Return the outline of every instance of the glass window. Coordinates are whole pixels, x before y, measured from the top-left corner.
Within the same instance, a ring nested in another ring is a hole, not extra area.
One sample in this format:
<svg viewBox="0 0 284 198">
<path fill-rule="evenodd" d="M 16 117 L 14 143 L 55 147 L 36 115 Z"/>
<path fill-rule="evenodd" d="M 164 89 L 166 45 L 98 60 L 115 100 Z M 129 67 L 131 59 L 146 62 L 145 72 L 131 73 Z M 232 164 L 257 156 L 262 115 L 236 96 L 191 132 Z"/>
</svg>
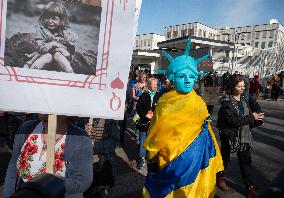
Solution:
<svg viewBox="0 0 284 198">
<path fill-rule="evenodd" d="M 241 38 L 240 39 L 241 34 L 239 33 L 235 33 L 234 36 L 235 42 L 239 42 Z"/>
<path fill-rule="evenodd" d="M 148 39 L 148 46 L 150 46 L 150 39 Z"/>
<path fill-rule="evenodd" d="M 251 39 L 251 33 L 247 33 L 247 39 Z"/>
<path fill-rule="evenodd" d="M 267 31 L 263 31 L 262 33 L 262 37 L 265 38 L 266 38 L 267 34 Z"/>
<path fill-rule="evenodd" d="M 201 38 L 202 34 L 202 30 L 200 28 L 198 31 L 198 36 L 200 36 Z"/>
<path fill-rule="evenodd" d="M 259 42 L 255 42 L 255 47 L 258 48 Z"/>
<path fill-rule="evenodd" d="M 181 31 L 181 35 L 182 37 L 186 36 L 186 29 L 182 30 Z"/>
<path fill-rule="evenodd" d="M 261 44 L 261 48 L 264 49 L 265 47 L 265 42 L 262 42 Z"/>
<path fill-rule="evenodd" d="M 269 36 L 269 38 L 273 38 L 274 36 L 274 30 L 271 30 Z"/>
<path fill-rule="evenodd" d="M 194 34 L 194 30 L 192 29 L 188 29 L 188 35 L 192 36 Z"/>
<path fill-rule="evenodd" d="M 173 31 L 173 38 L 176 38 L 177 36 L 178 31 L 177 33 L 177 31 Z"/>
<path fill-rule="evenodd" d="M 167 38 L 170 39 L 171 37 L 171 32 L 167 32 Z"/>
<path fill-rule="evenodd" d="M 269 49 L 271 46 L 272 48 L 273 42 L 273 41 L 270 41 L 268 44 Z"/>
<path fill-rule="evenodd" d="M 224 41 L 228 41 L 229 39 L 229 35 L 223 34 L 222 37 L 223 42 Z"/>
<path fill-rule="evenodd" d="M 261 32 L 255 32 L 255 39 L 259 39 L 260 33 Z"/>
</svg>

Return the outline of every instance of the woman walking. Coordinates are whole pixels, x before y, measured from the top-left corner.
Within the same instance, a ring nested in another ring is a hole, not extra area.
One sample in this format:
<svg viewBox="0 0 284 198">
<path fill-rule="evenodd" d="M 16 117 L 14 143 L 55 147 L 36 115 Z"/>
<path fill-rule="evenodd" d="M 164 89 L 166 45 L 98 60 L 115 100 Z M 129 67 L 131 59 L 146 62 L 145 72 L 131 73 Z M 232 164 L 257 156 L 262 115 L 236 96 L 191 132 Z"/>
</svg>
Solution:
<svg viewBox="0 0 284 198">
<path fill-rule="evenodd" d="M 138 169 L 142 169 L 144 167 L 145 163 L 146 150 L 144 147 L 144 142 L 146 138 L 148 132 L 149 124 L 150 126 L 150 121 L 153 117 L 155 108 L 158 100 L 161 95 L 160 94 L 157 90 L 158 86 L 157 87 L 158 80 L 154 78 L 150 78 L 147 83 L 148 87 L 147 91 L 144 92 L 140 97 L 137 104 L 137 112 L 140 118 L 139 123 L 138 121 L 139 139 L 139 158 L 137 166 Z"/>
<path fill-rule="evenodd" d="M 248 105 L 245 98 L 243 95 L 245 88 L 245 84 L 244 80 L 240 74 L 235 74 L 230 76 L 227 82 L 227 89 L 226 94 L 220 99 L 221 103 L 220 109 L 218 113 L 217 127 L 220 133 L 221 147 L 221 152 L 223 160 L 225 171 L 230 159 L 230 153 L 237 152 L 240 167 L 242 176 L 247 190 L 247 197 L 256 197 L 256 193 L 255 188 L 252 181 L 252 170 L 251 147 L 252 137 L 251 133 L 251 129 L 256 125 L 257 121 L 262 121 L 264 117 L 264 113 L 252 113 L 249 104 Z M 224 172 L 219 172 L 217 175 L 217 184 L 223 191 L 228 191 L 224 178 Z"/>
</svg>

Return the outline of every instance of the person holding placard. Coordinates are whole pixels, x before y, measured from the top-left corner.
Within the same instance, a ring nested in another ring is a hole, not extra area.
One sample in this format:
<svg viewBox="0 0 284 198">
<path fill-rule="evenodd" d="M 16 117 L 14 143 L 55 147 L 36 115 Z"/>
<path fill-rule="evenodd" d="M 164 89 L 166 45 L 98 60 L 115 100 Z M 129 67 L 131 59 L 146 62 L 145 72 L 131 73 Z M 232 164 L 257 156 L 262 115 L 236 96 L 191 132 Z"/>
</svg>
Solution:
<svg viewBox="0 0 284 198">
<path fill-rule="evenodd" d="M 71 123 L 71 119 L 66 116 L 57 116 L 57 123 L 55 149 L 55 156 L 53 170 L 53 174 L 63 180 L 65 191 L 65 197 L 83 197 L 83 193 L 90 185 L 92 181 L 93 163 L 93 148 L 90 137 L 85 131 Z M 15 138 L 12 156 L 7 171 L 5 180 L 3 196 L 4 198 L 9 197 L 24 183 L 46 172 L 47 154 L 47 134 L 48 128 L 47 115 L 39 115 L 40 120 L 30 120 L 23 123 L 20 127 Z"/>
</svg>

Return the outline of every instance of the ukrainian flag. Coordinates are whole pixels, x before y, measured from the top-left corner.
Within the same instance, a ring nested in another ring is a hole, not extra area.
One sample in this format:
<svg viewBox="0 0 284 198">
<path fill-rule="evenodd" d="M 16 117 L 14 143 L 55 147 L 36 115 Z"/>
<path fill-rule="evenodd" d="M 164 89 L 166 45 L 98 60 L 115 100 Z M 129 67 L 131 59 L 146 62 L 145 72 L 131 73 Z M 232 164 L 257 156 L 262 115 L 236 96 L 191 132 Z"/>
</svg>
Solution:
<svg viewBox="0 0 284 198">
<path fill-rule="evenodd" d="M 185 197 L 196 198 L 201 198 L 214 197 L 215 193 L 216 173 L 223 170 L 223 164 L 220 152 L 213 132 L 211 128 L 210 123 L 207 119 L 209 116 L 205 103 L 194 91 L 186 94 L 182 94 L 174 90 L 165 94 L 159 99 L 149 131 L 149 133 L 145 141 L 144 145 L 148 152 L 150 159 L 154 157 L 158 159 L 159 172 L 148 172 L 143 191 L 143 196 L 154 198 L 164 197 L 181 198 Z"/>
</svg>

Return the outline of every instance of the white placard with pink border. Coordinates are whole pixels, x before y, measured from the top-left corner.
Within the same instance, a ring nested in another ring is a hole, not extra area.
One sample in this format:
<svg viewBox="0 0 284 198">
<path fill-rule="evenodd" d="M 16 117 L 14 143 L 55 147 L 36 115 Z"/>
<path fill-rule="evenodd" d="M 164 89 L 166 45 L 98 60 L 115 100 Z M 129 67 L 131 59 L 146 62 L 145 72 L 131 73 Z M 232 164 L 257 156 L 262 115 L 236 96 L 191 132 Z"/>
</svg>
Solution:
<svg viewBox="0 0 284 198">
<path fill-rule="evenodd" d="M 30 68 L 33 63 L 27 68 L 21 65 L 11 66 L 16 60 L 9 62 L 14 55 L 11 46 L 16 38 L 10 23 L 14 16 L 22 16 L 20 11 L 14 15 L 9 15 L 9 0 L 0 0 L 1 6 L 1 34 L 0 53 L 1 57 L 0 64 L 0 111 L 28 112 L 37 113 L 78 116 L 87 117 L 91 116 L 96 117 L 116 119 L 123 119 L 125 104 L 128 75 L 131 62 L 134 42 L 142 0 L 94 0 L 94 2 L 99 2 L 100 12 L 100 18 L 96 56 L 95 73 L 88 74 L 77 72 L 69 73 L 60 71 Z M 85 25 L 75 24 L 70 24 L 71 29 L 79 29 Z M 34 9 L 40 9 L 48 5 L 37 4 Z M 33 19 L 28 15 L 21 19 L 28 21 Z M 7 44 L 11 48 L 7 52 Z M 38 17 L 38 13 L 34 15 L 33 18 Z M 71 54 L 68 58 L 71 63 Z M 31 63 L 25 60 L 24 64 Z M 81 32 L 77 30 L 80 38 Z M 77 55 L 73 50 L 75 59 Z M 13 36 L 13 39 L 7 40 Z M 84 40 L 82 46 L 84 49 Z"/>
</svg>

